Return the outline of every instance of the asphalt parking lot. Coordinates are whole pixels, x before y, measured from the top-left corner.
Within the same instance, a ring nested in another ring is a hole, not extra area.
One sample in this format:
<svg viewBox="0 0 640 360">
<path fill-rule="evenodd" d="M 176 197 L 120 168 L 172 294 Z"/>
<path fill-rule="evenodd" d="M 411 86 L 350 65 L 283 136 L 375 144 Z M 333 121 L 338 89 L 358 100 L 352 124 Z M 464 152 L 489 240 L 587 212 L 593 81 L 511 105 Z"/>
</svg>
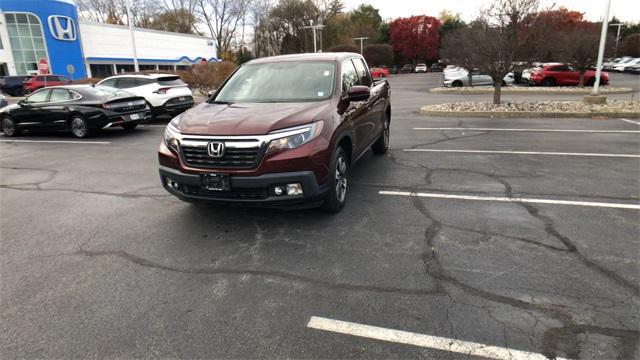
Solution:
<svg viewBox="0 0 640 360">
<path fill-rule="evenodd" d="M 131 133 L 110 129 L 91 139 L 79 141 L 66 134 L 32 134 L 12 140 L 0 136 L 0 177 L 1 293 L 0 352 L 3 358 L 226 358 L 501 359 L 539 356 L 590 359 L 640 359 L 640 253 L 639 220 L 640 122 L 615 119 L 513 119 L 435 118 L 418 115 L 419 106 L 430 103 L 490 99 L 490 95 L 469 97 L 427 94 L 428 87 L 439 86 L 440 73 L 391 77 L 393 103 L 391 152 L 384 156 L 367 155 L 353 168 L 348 206 L 339 215 L 328 215 L 316 210 L 286 211 L 214 206 L 204 207 L 183 203 L 164 192 L 158 177 L 156 151 L 163 132 L 162 123 L 142 127 Z M 638 76 L 614 74 L 614 80 L 637 87 Z"/>
</svg>

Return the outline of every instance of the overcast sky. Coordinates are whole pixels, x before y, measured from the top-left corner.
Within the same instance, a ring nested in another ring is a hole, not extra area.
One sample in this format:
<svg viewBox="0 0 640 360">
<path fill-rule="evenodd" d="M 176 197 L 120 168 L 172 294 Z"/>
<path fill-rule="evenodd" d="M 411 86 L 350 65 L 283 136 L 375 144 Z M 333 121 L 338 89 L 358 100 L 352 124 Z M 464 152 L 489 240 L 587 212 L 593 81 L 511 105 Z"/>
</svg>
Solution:
<svg viewBox="0 0 640 360">
<path fill-rule="evenodd" d="M 348 9 L 353 9 L 363 3 L 370 4 L 379 9 L 382 17 L 386 19 L 398 17 L 404 17 L 412 15 L 424 15 L 437 16 L 441 10 L 446 9 L 456 13 L 460 13 L 463 19 L 467 21 L 472 19 L 476 16 L 478 8 L 485 6 L 492 1 L 490 0 L 380 0 L 344 0 Z M 540 0 L 543 7 L 550 6 L 555 3 L 556 7 L 563 6 L 569 9 L 584 12 L 587 19 L 592 20 L 597 20 L 601 18 L 604 12 L 605 0 Z M 611 0 L 611 9 L 610 14 L 615 16 L 624 21 L 629 21 L 636 22 L 640 21 L 640 1 L 636 0 Z"/>
</svg>

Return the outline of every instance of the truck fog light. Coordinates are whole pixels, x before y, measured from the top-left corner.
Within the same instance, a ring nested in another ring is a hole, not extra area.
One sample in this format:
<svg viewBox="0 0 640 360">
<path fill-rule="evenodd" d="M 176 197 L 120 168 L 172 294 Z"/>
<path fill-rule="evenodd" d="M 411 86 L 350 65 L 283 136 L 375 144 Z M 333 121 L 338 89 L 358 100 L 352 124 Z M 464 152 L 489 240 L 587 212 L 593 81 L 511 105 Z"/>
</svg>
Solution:
<svg viewBox="0 0 640 360">
<path fill-rule="evenodd" d="M 167 178 L 167 184 L 174 189 L 179 189 L 180 185 L 178 182 L 173 179 L 169 178 Z"/>
<path fill-rule="evenodd" d="M 296 195 L 302 195 L 303 193 L 302 187 L 300 183 L 293 183 L 291 184 L 287 184 L 287 195 L 291 196 Z"/>
<path fill-rule="evenodd" d="M 284 187 L 280 186 L 276 186 L 275 185 L 274 190 L 275 195 L 280 196 L 284 194 L 285 192 L 285 191 Z"/>
</svg>

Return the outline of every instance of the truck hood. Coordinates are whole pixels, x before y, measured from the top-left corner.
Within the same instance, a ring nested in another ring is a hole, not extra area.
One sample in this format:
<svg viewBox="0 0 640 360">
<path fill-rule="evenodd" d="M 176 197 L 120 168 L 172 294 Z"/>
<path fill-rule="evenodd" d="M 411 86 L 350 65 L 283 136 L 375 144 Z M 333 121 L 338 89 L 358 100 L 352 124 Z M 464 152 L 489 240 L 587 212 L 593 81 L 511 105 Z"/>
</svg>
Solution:
<svg viewBox="0 0 640 360">
<path fill-rule="evenodd" d="M 310 123 L 330 104 L 330 100 L 310 103 L 251 103 L 217 104 L 204 102 L 198 105 L 182 114 L 177 129 L 183 134 L 204 135 L 263 135 L 275 130 Z"/>
</svg>

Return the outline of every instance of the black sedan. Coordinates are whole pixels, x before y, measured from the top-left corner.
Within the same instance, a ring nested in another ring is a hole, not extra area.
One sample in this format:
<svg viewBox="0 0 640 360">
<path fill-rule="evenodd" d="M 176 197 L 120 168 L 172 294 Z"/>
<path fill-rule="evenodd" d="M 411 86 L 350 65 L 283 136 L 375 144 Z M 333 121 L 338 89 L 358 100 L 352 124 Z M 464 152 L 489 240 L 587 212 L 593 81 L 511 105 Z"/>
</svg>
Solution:
<svg viewBox="0 0 640 360">
<path fill-rule="evenodd" d="M 17 104 L 8 106 L 0 110 L 0 121 L 1 129 L 7 137 L 19 135 L 24 130 L 32 131 L 43 130 L 64 130 L 71 131 L 73 135 L 79 138 L 84 138 L 90 136 L 100 129 L 119 126 L 125 129 L 132 130 L 149 116 L 149 110 L 144 99 L 116 89 L 110 90 L 102 88 L 98 89 L 87 84 L 44 88 L 37 91 Z"/>
</svg>

